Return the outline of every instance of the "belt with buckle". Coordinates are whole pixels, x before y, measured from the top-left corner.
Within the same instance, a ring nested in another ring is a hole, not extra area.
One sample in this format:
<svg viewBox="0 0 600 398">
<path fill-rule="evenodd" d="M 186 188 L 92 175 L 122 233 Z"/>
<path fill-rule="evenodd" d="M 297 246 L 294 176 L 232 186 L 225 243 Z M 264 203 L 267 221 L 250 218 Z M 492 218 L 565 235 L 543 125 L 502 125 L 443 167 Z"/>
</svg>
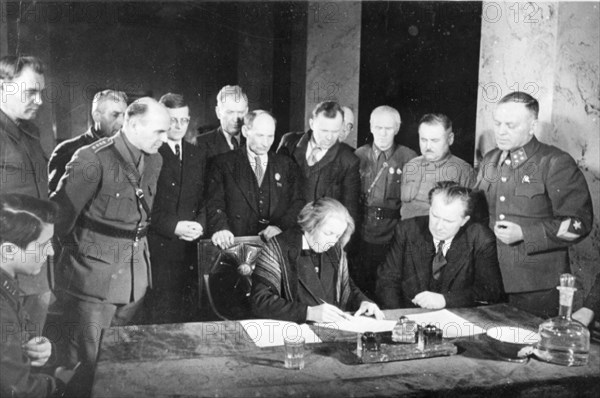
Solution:
<svg viewBox="0 0 600 398">
<path fill-rule="evenodd" d="M 268 224 L 269 226 L 270 221 L 266 219 L 263 218 L 258 220 L 259 224 L 267 226 Z"/>
<path fill-rule="evenodd" d="M 147 235 L 149 225 L 147 223 L 144 227 L 139 226 L 133 230 L 129 230 L 123 229 L 105 224 L 92 219 L 87 217 L 83 217 L 83 222 L 81 226 L 94 232 L 116 238 L 120 238 L 138 241 Z"/>
<path fill-rule="evenodd" d="M 365 217 L 373 217 L 377 220 L 390 219 L 400 219 L 400 213 L 399 209 L 388 208 L 369 206 L 365 208 Z"/>
</svg>

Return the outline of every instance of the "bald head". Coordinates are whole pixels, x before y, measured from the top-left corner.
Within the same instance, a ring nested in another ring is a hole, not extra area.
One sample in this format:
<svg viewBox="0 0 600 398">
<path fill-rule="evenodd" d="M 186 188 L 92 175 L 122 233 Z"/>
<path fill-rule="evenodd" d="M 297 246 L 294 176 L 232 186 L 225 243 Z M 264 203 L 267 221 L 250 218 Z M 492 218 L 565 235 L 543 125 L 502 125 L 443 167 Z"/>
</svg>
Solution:
<svg viewBox="0 0 600 398">
<path fill-rule="evenodd" d="M 123 130 L 131 143 L 139 149 L 148 154 L 157 153 L 159 148 L 167 139 L 167 133 L 170 127 L 170 116 L 166 107 L 150 97 L 143 97 L 133 102 L 126 110 L 125 123 Z"/>
</svg>

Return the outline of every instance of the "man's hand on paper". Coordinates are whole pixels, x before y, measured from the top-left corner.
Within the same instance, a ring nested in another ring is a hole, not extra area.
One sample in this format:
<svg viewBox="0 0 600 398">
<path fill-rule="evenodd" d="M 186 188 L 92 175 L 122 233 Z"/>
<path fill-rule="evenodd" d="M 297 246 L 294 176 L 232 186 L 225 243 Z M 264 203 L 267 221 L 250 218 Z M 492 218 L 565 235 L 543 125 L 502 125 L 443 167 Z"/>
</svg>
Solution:
<svg viewBox="0 0 600 398">
<path fill-rule="evenodd" d="M 385 315 L 383 313 L 376 304 L 367 301 L 363 301 L 360 306 L 358 310 L 354 314 L 354 316 L 364 315 L 369 316 L 374 316 L 376 320 L 381 320 L 385 319 Z"/>
<path fill-rule="evenodd" d="M 307 309 L 307 321 L 322 322 L 342 322 L 346 321 L 351 320 L 351 316 L 345 313 L 341 310 L 335 306 L 325 303 L 317 306 L 309 306 Z"/>
<path fill-rule="evenodd" d="M 445 297 L 441 294 L 428 291 L 424 291 L 416 295 L 412 300 L 413 304 L 423 308 L 430 309 L 443 309 L 446 305 Z"/>
</svg>

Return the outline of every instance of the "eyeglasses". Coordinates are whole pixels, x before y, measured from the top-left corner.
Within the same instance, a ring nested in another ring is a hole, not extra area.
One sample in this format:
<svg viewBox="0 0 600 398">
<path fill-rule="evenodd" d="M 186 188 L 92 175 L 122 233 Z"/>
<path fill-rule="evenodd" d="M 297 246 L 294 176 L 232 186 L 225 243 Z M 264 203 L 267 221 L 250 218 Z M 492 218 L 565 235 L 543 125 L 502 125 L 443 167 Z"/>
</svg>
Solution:
<svg viewBox="0 0 600 398">
<path fill-rule="evenodd" d="M 172 117 L 170 120 L 171 125 L 179 124 L 180 125 L 185 125 L 189 124 L 190 120 L 190 118 L 179 118 Z"/>
</svg>

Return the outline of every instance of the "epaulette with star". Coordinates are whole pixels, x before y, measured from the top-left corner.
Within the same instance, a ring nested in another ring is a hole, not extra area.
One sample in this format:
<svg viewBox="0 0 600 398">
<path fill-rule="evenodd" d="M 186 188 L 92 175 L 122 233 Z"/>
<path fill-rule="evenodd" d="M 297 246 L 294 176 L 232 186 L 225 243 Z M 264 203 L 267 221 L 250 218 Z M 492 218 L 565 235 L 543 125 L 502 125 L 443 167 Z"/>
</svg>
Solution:
<svg viewBox="0 0 600 398">
<path fill-rule="evenodd" d="M 113 145 L 114 141 L 112 137 L 106 137 L 97 141 L 90 146 L 90 149 L 96 153 L 100 151 L 105 148 L 107 148 Z"/>
<path fill-rule="evenodd" d="M 567 218 L 560 223 L 559 229 L 557 233 L 557 237 L 569 241 L 573 241 L 581 237 L 582 231 L 583 233 L 583 228 L 581 220 L 574 218 Z"/>
</svg>

